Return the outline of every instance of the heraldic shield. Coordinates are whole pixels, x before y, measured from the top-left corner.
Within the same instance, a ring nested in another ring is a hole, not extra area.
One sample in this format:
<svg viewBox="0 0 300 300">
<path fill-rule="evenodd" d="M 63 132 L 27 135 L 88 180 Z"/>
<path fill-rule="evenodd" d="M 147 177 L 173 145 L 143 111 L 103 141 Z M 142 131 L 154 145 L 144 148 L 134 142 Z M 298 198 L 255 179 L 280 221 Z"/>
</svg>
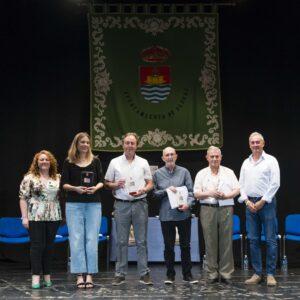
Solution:
<svg viewBox="0 0 300 300">
<path fill-rule="evenodd" d="M 171 77 L 170 66 L 166 65 L 160 65 L 164 62 L 170 57 L 170 52 L 168 49 L 158 46 L 154 46 L 143 50 L 141 54 L 142 59 L 146 62 L 152 64 L 151 66 L 140 66 L 139 77 L 140 75 L 140 89 L 141 93 L 145 100 L 154 103 L 159 103 L 166 100 L 171 90 Z"/>
<path fill-rule="evenodd" d="M 141 66 L 140 69 L 140 86 L 141 94 L 143 95 L 144 99 L 153 103 L 159 103 L 162 101 L 166 100 L 169 94 L 171 89 L 170 74 L 170 66 L 153 67 Z"/>
</svg>

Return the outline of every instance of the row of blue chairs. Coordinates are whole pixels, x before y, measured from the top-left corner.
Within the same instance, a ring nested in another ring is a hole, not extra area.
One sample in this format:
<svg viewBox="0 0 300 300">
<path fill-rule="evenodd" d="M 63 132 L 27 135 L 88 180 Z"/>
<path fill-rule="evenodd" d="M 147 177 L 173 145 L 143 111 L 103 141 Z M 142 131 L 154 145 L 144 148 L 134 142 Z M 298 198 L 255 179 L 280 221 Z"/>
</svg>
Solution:
<svg viewBox="0 0 300 300">
<path fill-rule="evenodd" d="M 281 264 L 282 259 L 286 259 L 286 241 L 291 241 L 300 243 L 300 214 L 291 214 L 286 216 L 285 221 L 285 227 L 283 235 L 280 234 L 278 228 L 278 221 L 276 218 L 276 233 L 277 231 L 276 237 L 279 242 L 279 260 Z M 244 233 L 242 232 L 240 223 L 240 219 L 238 215 L 233 215 L 233 241 L 240 240 L 241 269 L 245 266 L 243 264 L 245 256 L 249 257 L 247 246 L 248 234 L 248 227 L 246 221 L 246 232 Z M 263 226 L 262 228 L 261 237 L 261 241 L 264 242 L 266 241 L 264 230 Z M 281 248 L 281 240 L 283 240 L 283 244 Z M 245 253 L 243 252 L 245 248 Z"/>
<path fill-rule="evenodd" d="M 22 244 L 30 242 L 28 231 L 22 226 L 22 222 L 20 218 L 14 218 L 4 217 L 0 219 L 0 243 L 11 244 Z M 279 241 L 279 259 L 286 256 L 286 249 L 285 245 L 287 240 L 296 242 L 300 242 L 300 214 L 290 214 L 285 219 L 285 230 L 283 236 L 283 254 L 281 250 L 281 236 L 278 232 L 278 224 L 277 227 L 277 238 Z M 240 241 L 241 268 L 243 268 L 243 263 L 245 255 L 249 256 L 247 248 L 247 225 L 245 234 L 242 232 L 240 219 L 238 215 L 233 215 L 233 241 Z M 99 234 L 99 243 L 106 243 L 106 266 L 108 269 L 109 261 L 109 246 L 110 242 L 108 218 L 104 216 L 102 216 L 101 226 Z M 66 224 L 62 224 L 58 229 L 55 239 L 55 243 L 60 243 L 68 241 L 68 229 Z M 262 227 L 261 240 L 265 241 L 264 229 Z"/>
<path fill-rule="evenodd" d="M 27 229 L 23 227 L 21 218 L 9 217 L 0 218 L 0 243 L 9 244 L 25 244 L 30 242 L 29 233 Z M 108 269 L 109 261 L 109 249 L 110 239 L 109 232 L 108 217 L 102 216 L 101 220 L 101 224 L 98 241 L 99 244 L 106 243 L 106 251 L 107 249 L 106 258 L 106 266 Z M 56 244 L 59 243 L 67 242 L 69 236 L 67 224 L 63 224 L 59 226 L 56 234 L 55 241 Z"/>
</svg>

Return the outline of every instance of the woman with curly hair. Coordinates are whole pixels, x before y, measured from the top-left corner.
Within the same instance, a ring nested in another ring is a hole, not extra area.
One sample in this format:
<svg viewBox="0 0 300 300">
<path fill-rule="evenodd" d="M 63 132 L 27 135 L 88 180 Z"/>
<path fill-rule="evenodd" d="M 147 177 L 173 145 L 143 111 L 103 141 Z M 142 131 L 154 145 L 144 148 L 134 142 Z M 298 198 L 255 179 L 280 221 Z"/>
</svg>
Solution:
<svg viewBox="0 0 300 300">
<path fill-rule="evenodd" d="M 76 283 L 78 288 L 94 288 L 93 275 L 98 272 L 98 240 L 101 221 L 101 215 L 100 190 L 103 186 L 103 175 L 100 160 L 91 153 L 90 137 L 86 132 L 81 132 L 75 136 L 68 152 L 68 156 L 64 163 L 63 168 L 61 184 L 64 190 L 67 191 L 66 204 L 66 218 L 69 231 L 69 239 L 71 254 L 71 273 L 77 274 L 77 281 Z"/>
<path fill-rule="evenodd" d="M 57 172 L 57 162 L 53 154 L 48 151 L 43 150 L 35 154 L 28 172 L 24 177 L 21 183 L 19 192 L 20 202 L 20 207 L 22 215 L 22 225 L 29 230 L 30 240 L 30 256 L 32 271 L 32 288 L 37 289 L 41 287 L 40 274 L 42 273 L 44 278 L 43 285 L 49 288 L 52 284 L 50 275 L 52 252 L 55 237 L 61 218 L 61 211 L 58 196 L 60 181 L 60 176 Z"/>
</svg>

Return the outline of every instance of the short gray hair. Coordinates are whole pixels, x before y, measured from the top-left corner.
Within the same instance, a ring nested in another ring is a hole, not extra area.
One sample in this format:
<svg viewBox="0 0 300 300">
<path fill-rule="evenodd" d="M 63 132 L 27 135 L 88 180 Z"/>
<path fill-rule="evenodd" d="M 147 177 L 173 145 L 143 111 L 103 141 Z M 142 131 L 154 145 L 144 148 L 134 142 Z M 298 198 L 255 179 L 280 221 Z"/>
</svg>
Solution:
<svg viewBox="0 0 300 300">
<path fill-rule="evenodd" d="M 257 132 L 252 132 L 254 133 L 251 133 L 249 137 L 249 142 L 251 138 L 255 136 L 257 136 L 264 142 L 265 141 L 263 135 L 261 133 Z"/>
<path fill-rule="evenodd" d="M 222 156 L 221 149 L 218 147 L 214 146 L 210 146 L 207 150 L 207 154 L 209 154 L 210 151 L 215 150 L 219 151 Z"/>
</svg>

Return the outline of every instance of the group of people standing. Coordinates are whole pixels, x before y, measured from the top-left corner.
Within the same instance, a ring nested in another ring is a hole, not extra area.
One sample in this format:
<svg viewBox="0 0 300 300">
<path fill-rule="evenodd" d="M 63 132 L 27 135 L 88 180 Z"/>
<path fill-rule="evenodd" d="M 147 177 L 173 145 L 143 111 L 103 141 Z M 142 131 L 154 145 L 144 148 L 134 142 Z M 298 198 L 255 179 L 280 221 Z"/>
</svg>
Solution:
<svg viewBox="0 0 300 300">
<path fill-rule="evenodd" d="M 116 226 L 116 246 L 117 260 L 113 285 L 122 285 L 125 281 L 128 263 L 128 242 L 131 224 L 133 227 L 137 249 L 137 260 L 140 282 L 147 285 L 153 285 L 148 265 L 147 244 L 148 206 L 147 195 L 153 188 L 155 199 L 160 202 L 159 215 L 165 248 L 164 257 L 167 270 L 165 284 L 173 284 L 176 276 L 174 267 L 175 259 L 174 248 L 177 228 L 179 236 L 183 281 L 194 284 L 199 281 L 193 277 L 190 250 L 191 220 L 191 208 L 198 199 L 201 206 L 200 218 L 203 230 L 207 263 L 207 280 L 210 285 L 219 281 L 230 285 L 234 266 L 232 246 L 232 222 L 234 198 L 240 194 L 239 201 L 246 203 L 246 220 L 249 230 L 251 260 L 254 271 L 253 276 L 244 284 L 258 284 L 263 280 L 260 243 L 261 229 L 265 230 L 267 250 L 266 270 L 267 276 L 267 285 L 277 285 L 274 277 L 277 257 L 276 224 L 276 207 L 275 196 L 280 184 L 279 166 L 277 160 L 264 152 L 264 138 L 260 133 L 254 132 L 249 136 L 249 143 L 252 154 L 243 162 L 239 182 L 232 170 L 221 165 L 222 156 L 220 148 L 212 146 L 208 148 L 206 157 L 208 166 L 197 173 L 194 185 L 190 173 L 187 169 L 176 164 L 178 156 L 174 148 L 168 147 L 163 150 L 162 159 L 165 165 L 152 175 L 147 161 L 136 154 L 138 138 L 134 132 L 125 134 L 123 141 L 124 154 L 112 159 L 104 176 L 99 158 L 95 157 L 91 151 L 89 134 L 81 132 L 75 136 L 63 166 L 62 177 L 57 172 L 57 164 L 53 154 L 44 150 L 36 154 L 29 170 L 22 181 L 20 189 L 20 203 L 23 225 L 29 229 L 31 244 L 30 252 L 32 268 L 32 288 L 38 288 L 42 285 L 51 286 L 50 270 L 51 262 L 51 252 L 55 235 L 61 219 L 61 211 L 59 203 L 59 190 L 66 191 L 66 219 L 68 227 L 71 256 L 71 273 L 77 274 L 77 288 L 94 288 L 93 275 L 98 272 L 98 237 L 101 221 L 100 189 L 104 186 L 112 190 L 114 198 L 114 215 Z M 188 193 L 187 201 L 172 209 L 170 203 L 168 193 L 178 193 L 178 187 L 185 187 Z M 43 284 L 39 279 L 43 273 Z"/>
<path fill-rule="evenodd" d="M 57 172 L 57 162 L 53 155 L 48 151 L 43 150 L 35 155 L 30 168 L 21 183 L 20 190 L 20 205 L 22 216 L 22 223 L 29 231 L 31 244 L 30 249 L 30 255 L 32 270 L 32 288 L 37 289 L 43 286 L 49 287 L 53 284 L 50 279 L 52 250 L 56 233 L 62 218 L 59 196 L 61 192 L 66 191 L 65 204 L 65 212 L 68 229 L 71 258 L 71 273 L 77 274 L 77 288 L 94 288 L 93 275 L 98 272 L 98 240 L 101 221 L 101 202 L 99 190 L 103 187 L 103 174 L 100 160 L 91 153 L 90 138 L 87 133 L 78 133 L 74 138 L 68 152 L 68 156 L 64 162 L 61 177 Z M 43 282 L 39 277 L 43 273 Z"/>
</svg>

